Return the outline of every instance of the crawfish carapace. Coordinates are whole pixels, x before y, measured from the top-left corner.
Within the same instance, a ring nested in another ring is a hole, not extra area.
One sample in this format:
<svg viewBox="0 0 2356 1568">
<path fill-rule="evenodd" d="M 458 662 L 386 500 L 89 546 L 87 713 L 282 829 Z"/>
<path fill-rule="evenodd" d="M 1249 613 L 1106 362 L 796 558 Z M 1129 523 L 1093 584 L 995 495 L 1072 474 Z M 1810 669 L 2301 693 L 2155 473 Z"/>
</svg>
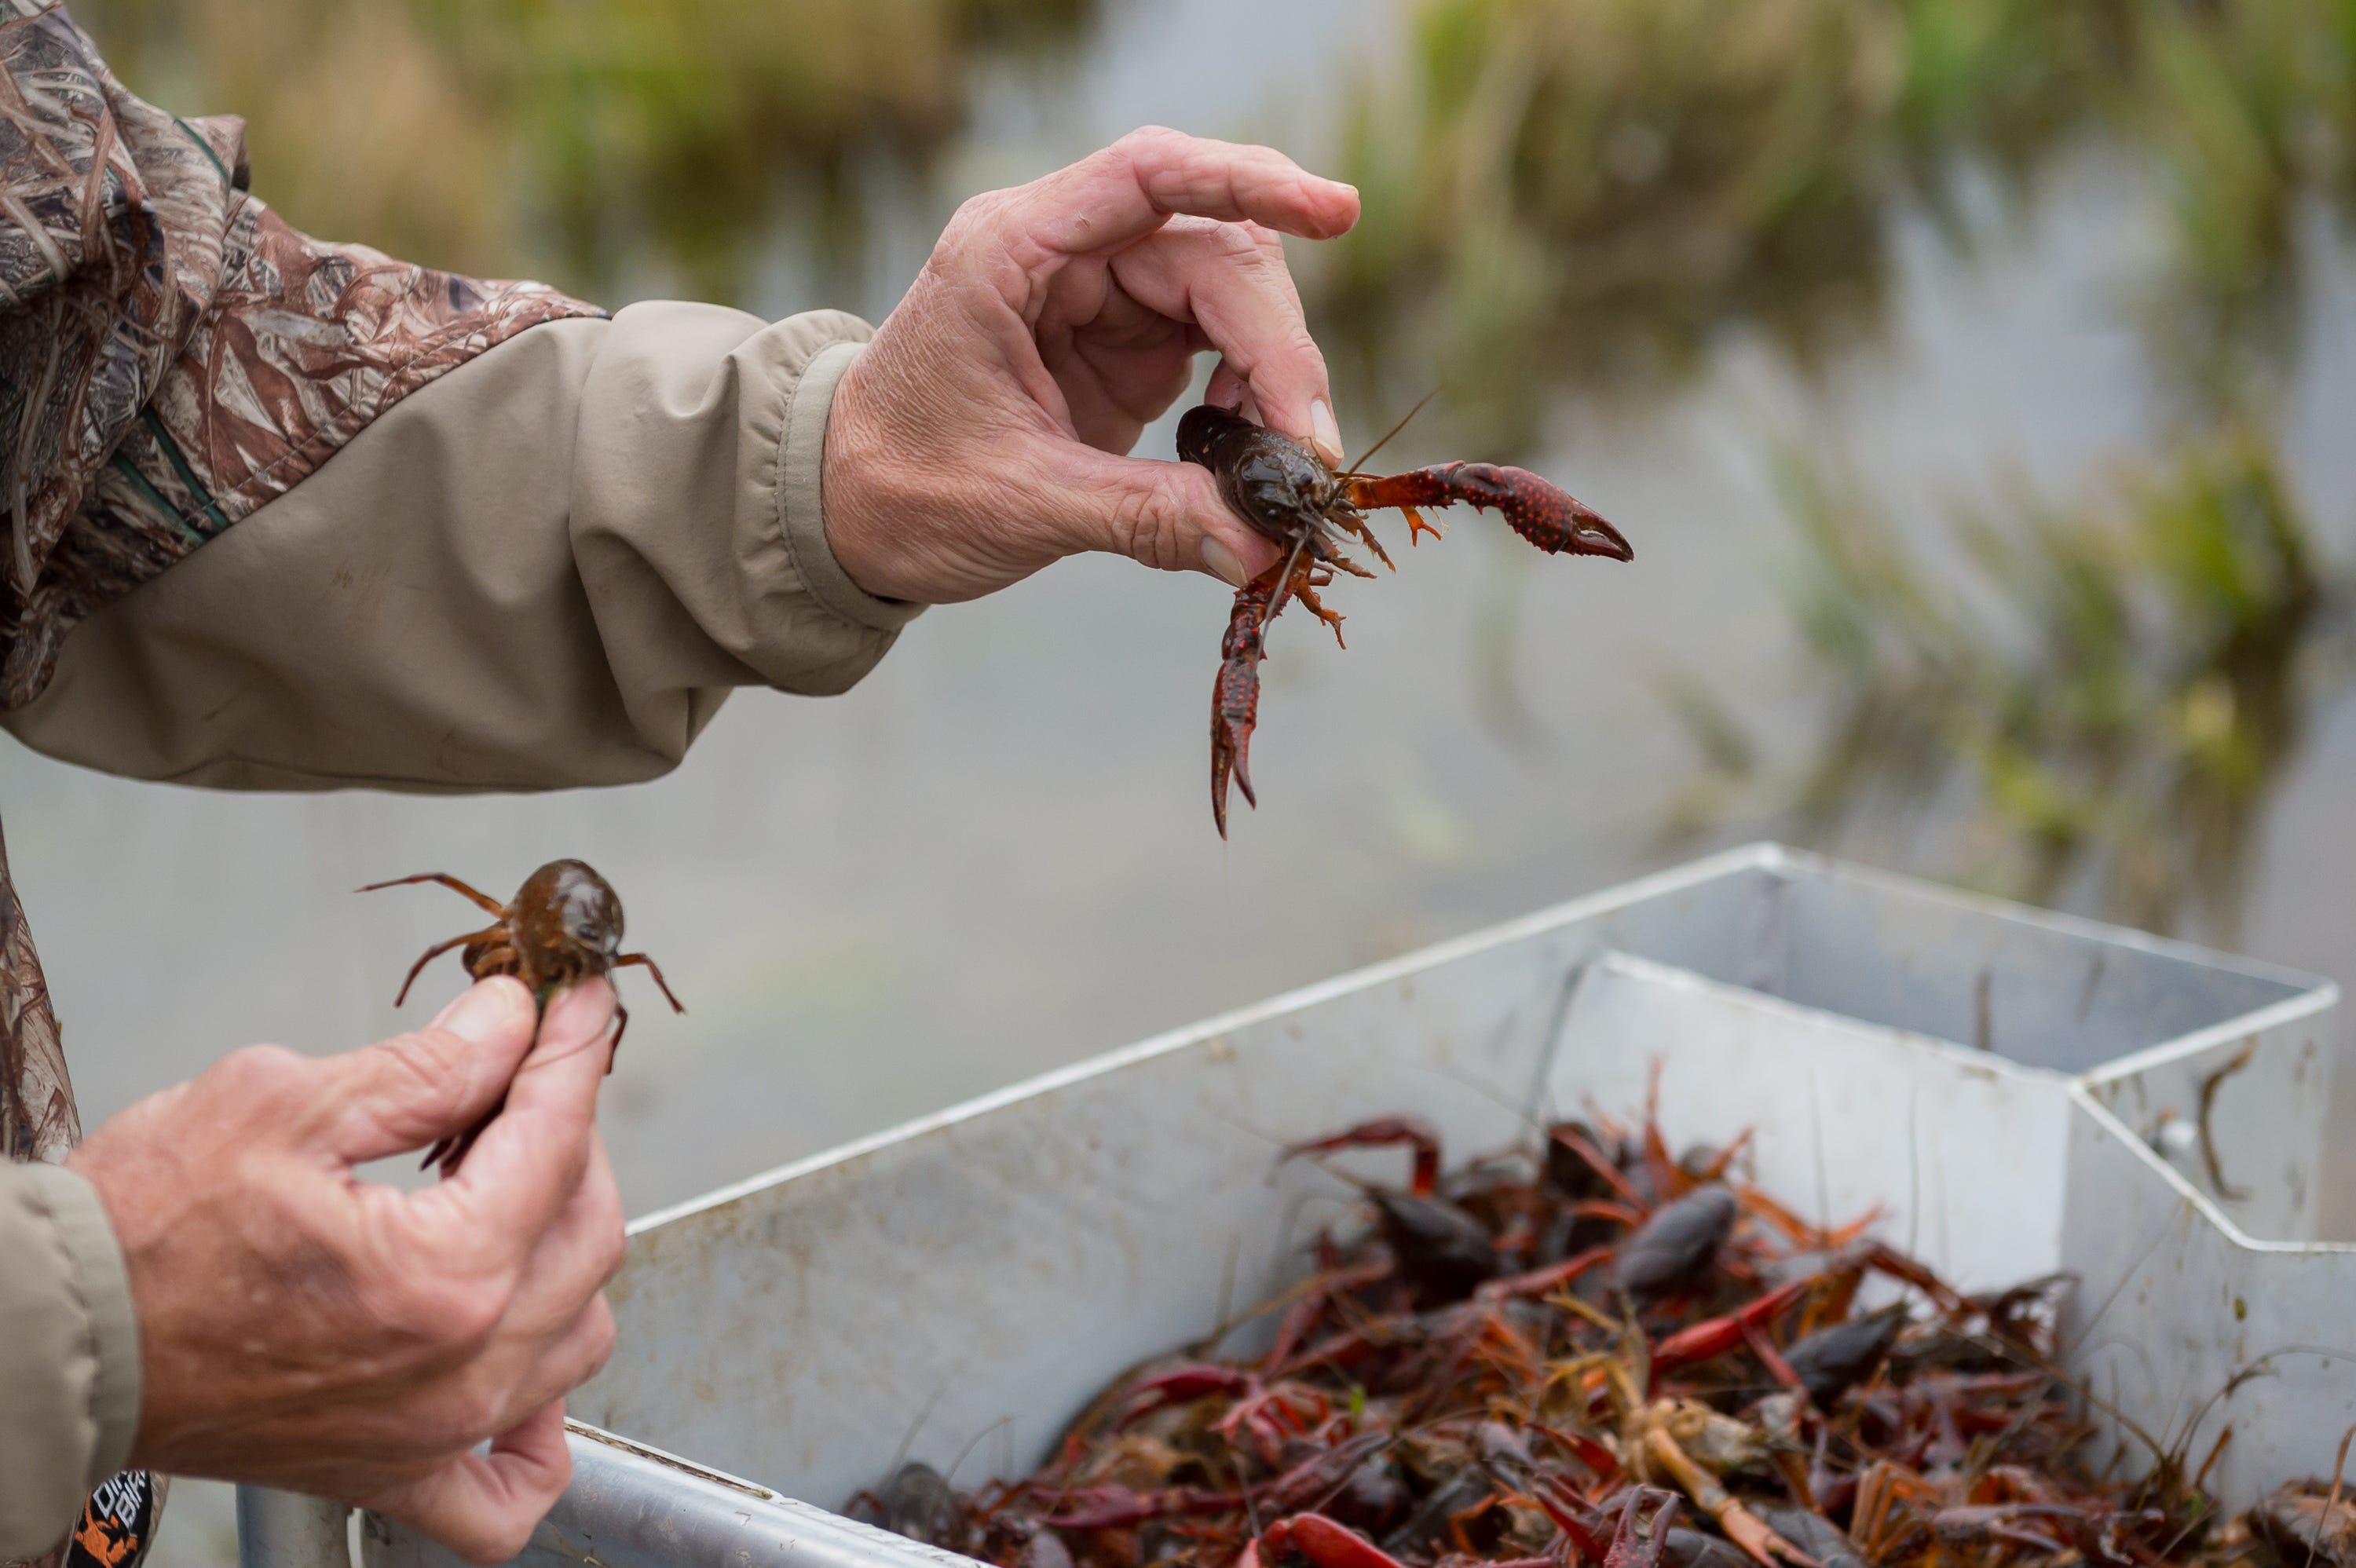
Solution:
<svg viewBox="0 0 2356 1568">
<path fill-rule="evenodd" d="M 651 957 L 619 951 L 625 923 L 618 896 L 595 869 L 578 859 L 559 859 L 543 865 L 529 876 L 511 901 L 503 904 L 445 872 L 423 873 L 366 886 L 361 891 L 426 882 L 438 883 L 466 897 L 493 917 L 493 924 L 432 945 L 411 968 L 394 1002 L 398 1008 L 427 963 L 445 951 L 463 946 L 462 962 L 475 981 L 507 975 L 521 980 L 542 1009 L 555 991 L 624 966 L 645 966 L 676 1013 L 685 1011 Z M 441 1139 L 426 1155 L 425 1165 L 440 1164 L 444 1177 L 455 1171 L 467 1150 L 501 1107 L 497 1104 L 479 1121 L 458 1136 Z M 617 1051 L 629 1015 L 616 999 L 612 1049 Z"/>
<path fill-rule="evenodd" d="M 1461 503 L 1497 510 L 1519 536 L 1549 553 L 1587 554 L 1630 561 L 1633 549 L 1611 524 L 1545 478 L 1517 467 L 1457 462 L 1384 477 L 1330 468 L 1306 445 L 1225 409 L 1204 404 L 1186 412 L 1178 431 L 1178 454 L 1212 471 L 1229 509 L 1286 551 L 1276 565 L 1237 591 L 1226 636 L 1211 720 L 1214 821 L 1225 837 L 1227 782 L 1231 773 L 1248 803 L 1256 805 L 1247 763 L 1256 714 L 1266 626 L 1296 598 L 1340 638 L 1341 615 L 1326 608 L 1318 594 L 1340 572 L 1366 578 L 1371 572 L 1343 551 L 1355 539 L 1387 569 L 1393 564 L 1362 514 L 1394 507 L 1408 517 L 1411 542 L 1425 532 L 1440 537 L 1419 509 Z"/>
</svg>

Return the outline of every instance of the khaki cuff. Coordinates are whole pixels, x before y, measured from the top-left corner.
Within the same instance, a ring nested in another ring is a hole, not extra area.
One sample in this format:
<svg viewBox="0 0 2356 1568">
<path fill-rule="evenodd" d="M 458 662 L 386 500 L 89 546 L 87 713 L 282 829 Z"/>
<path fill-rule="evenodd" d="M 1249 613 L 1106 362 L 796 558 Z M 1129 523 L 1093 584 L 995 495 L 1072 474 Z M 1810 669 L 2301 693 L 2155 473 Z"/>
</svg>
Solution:
<svg viewBox="0 0 2356 1568">
<path fill-rule="evenodd" d="M 123 1256 L 95 1187 L 79 1174 L 59 1167 L 37 1165 L 24 1168 L 48 1208 L 58 1236 L 70 1263 L 91 1330 L 96 1367 L 89 1409 L 97 1432 L 85 1485 L 93 1488 L 126 1465 L 137 1433 L 142 1399 L 142 1366 L 138 1331 Z"/>
<path fill-rule="evenodd" d="M 878 598 L 861 589 L 840 564 L 826 536 L 822 488 L 825 433 L 832 400 L 844 373 L 866 346 L 861 341 L 839 341 L 819 351 L 803 368 L 790 397 L 780 450 L 779 492 L 782 538 L 794 570 L 819 604 L 848 622 L 878 631 L 896 632 L 921 612 L 920 604 Z"/>
</svg>

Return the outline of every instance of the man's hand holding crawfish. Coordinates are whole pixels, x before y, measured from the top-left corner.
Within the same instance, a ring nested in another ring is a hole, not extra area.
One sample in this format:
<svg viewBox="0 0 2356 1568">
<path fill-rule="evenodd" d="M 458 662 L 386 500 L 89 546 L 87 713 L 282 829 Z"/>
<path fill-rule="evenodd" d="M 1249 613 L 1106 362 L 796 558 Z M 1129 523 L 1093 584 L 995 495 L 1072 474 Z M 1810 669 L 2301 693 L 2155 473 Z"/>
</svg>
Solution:
<svg viewBox="0 0 2356 1568">
<path fill-rule="evenodd" d="M 1104 549 L 1162 569 L 1210 571 L 1237 589 L 1213 699 L 1211 784 L 1215 823 L 1225 837 L 1229 777 L 1252 799 L 1248 758 L 1267 624 L 1295 601 L 1337 630 L 1342 618 L 1317 597 L 1334 571 L 1367 573 L 1337 547 L 1353 539 L 1390 564 L 1361 512 L 1397 507 L 1418 531 L 1432 531 L 1415 508 L 1462 504 L 1494 509 L 1520 537 L 1547 552 L 1632 560 L 1630 545 L 1609 523 L 1546 479 L 1518 468 L 1460 462 L 1389 476 L 1345 472 L 1323 359 L 1310 336 L 1277 237 L 1333 238 L 1357 219 L 1355 190 L 1307 174 L 1280 154 L 1147 129 L 1033 185 L 976 197 L 958 211 L 915 285 L 839 386 L 827 431 L 822 477 L 827 539 L 844 571 L 873 596 L 920 603 L 979 598 L 1071 553 Z M 1180 429 L 1180 464 L 1127 458 L 1141 433 L 1188 385 L 1194 354 L 1206 347 L 1222 355 L 1201 408 Z"/>
<path fill-rule="evenodd" d="M 1127 458 L 1143 428 L 1185 391 L 1194 354 L 1208 347 L 1223 356 L 1207 396 L 1312 443 L 1333 465 L 1344 462 L 1323 360 L 1309 335 L 1278 234 L 1325 240 L 1347 231 L 1359 215 L 1354 188 L 1305 173 L 1281 154 L 1149 129 L 1031 185 L 977 197 L 959 208 L 919 277 L 838 388 L 826 434 L 824 492 L 828 539 L 853 581 L 878 597 L 931 603 L 980 598 L 1074 552 L 1111 551 L 1164 570 L 1205 570 L 1237 586 L 1276 563 L 1280 550 L 1221 504 L 1215 480 L 1201 467 Z"/>
<path fill-rule="evenodd" d="M 359 1504 L 414 1524 L 477 1562 L 501 1562 L 518 1551 L 569 1479 L 562 1396 L 604 1365 L 616 1331 L 602 1289 L 622 1259 L 622 1206 L 594 1122 L 595 1093 L 606 1069 L 615 1001 L 609 981 L 595 977 L 552 998 L 544 1019 L 516 979 L 477 983 L 423 1029 L 348 1054 L 316 1060 L 268 1046 L 235 1052 L 196 1079 L 141 1101 L 97 1129 L 68 1163 L 98 1189 L 122 1250 L 138 1324 L 143 1397 L 132 1462 L 152 1469 L 267 1484 Z M 355 1167 L 463 1134 L 505 1098 L 460 1172 L 414 1193 L 355 1179 Z"/>
</svg>

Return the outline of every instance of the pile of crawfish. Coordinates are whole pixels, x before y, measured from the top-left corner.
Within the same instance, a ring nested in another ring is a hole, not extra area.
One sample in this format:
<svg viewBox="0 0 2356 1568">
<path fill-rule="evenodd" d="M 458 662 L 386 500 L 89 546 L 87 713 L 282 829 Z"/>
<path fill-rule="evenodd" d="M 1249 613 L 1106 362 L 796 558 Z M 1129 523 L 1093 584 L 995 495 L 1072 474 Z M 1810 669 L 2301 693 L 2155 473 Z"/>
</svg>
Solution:
<svg viewBox="0 0 2356 1568">
<path fill-rule="evenodd" d="M 1319 1235 L 1312 1275 L 1252 1316 L 1268 1345 L 1249 1360 L 1214 1358 L 1240 1325 L 1124 1374 L 1077 1417 L 1036 1474 L 961 1493 L 930 1466 L 905 1464 L 850 1511 L 883 1527 L 1008 1568 L 1944 1568 L 1955 1564 L 2094 1564 L 2101 1568 L 2356 1565 L 2356 1504 L 2318 1483 L 2298 1483 L 2228 1522 L 2200 1489 L 2223 1440 L 2189 1477 L 2179 1453 L 2137 1467 L 2097 1467 L 2088 1398 L 2057 1364 L 2061 1279 L 1968 1296 L 1856 1225 L 1821 1229 L 1733 1177 L 1741 1146 L 1672 1158 L 1649 1117 L 1641 1132 L 1567 1121 L 1548 1127 L 1543 1151 L 1486 1159 L 1442 1181 L 1438 1136 L 1422 1122 L 1400 1116 L 1286 1150 L 1288 1160 L 1375 1144 L 1411 1148 L 1413 1177 L 1405 1189 L 1362 1186 L 1371 1223 L 1352 1240 Z"/>
</svg>

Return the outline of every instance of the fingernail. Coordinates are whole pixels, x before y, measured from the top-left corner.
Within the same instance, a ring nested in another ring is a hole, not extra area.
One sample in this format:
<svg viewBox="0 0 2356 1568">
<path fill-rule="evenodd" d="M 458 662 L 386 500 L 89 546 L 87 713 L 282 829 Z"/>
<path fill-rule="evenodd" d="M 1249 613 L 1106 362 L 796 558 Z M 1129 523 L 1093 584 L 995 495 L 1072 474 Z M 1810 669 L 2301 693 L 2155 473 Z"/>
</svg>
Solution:
<svg viewBox="0 0 2356 1568">
<path fill-rule="evenodd" d="M 1328 403 L 1323 398 L 1312 400 L 1311 408 L 1312 441 L 1329 465 L 1337 468 L 1345 461 L 1337 422 Z"/>
<path fill-rule="evenodd" d="M 1202 543 L 1201 552 L 1204 562 L 1208 569 L 1233 586 L 1240 588 L 1247 582 L 1248 577 L 1242 562 L 1231 548 L 1215 537 L 1206 537 Z"/>
<path fill-rule="evenodd" d="M 545 1012 L 541 1033 L 546 1037 L 593 1036 L 602 1032 L 609 1024 L 615 996 L 610 987 L 584 984 L 569 987 L 552 999 Z"/>
<path fill-rule="evenodd" d="M 432 1026 L 453 1033 L 472 1043 L 480 1044 L 517 1024 L 518 1008 L 514 985 L 479 982 L 443 1009 Z"/>
</svg>

